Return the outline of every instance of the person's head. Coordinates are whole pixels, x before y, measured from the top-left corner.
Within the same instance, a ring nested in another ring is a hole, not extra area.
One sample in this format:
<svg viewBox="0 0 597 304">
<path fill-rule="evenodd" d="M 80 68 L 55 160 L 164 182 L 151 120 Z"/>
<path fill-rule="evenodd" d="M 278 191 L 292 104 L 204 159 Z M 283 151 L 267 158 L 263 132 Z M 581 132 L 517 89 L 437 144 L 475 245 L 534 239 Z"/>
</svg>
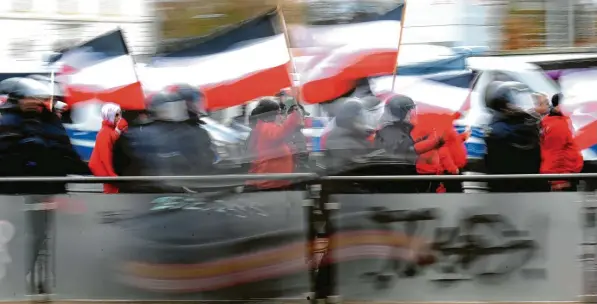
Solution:
<svg viewBox="0 0 597 304">
<path fill-rule="evenodd" d="M 364 130 L 368 129 L 365 119 L 364 107 L 362 103 L 357 99 L 348 98 L 344 101 L 337 107 L 336 116 L 336 126 L 346 129 L 355 130 Z"/>
<path fill-rule="evenodd" d="M 534 109 L 536 113 L 542 116 L 548 114 L 550 110 L 550 101 L 547 95 L 542 93 L 535 93 L 533 95 L 535 103 L 535 107 Z"/>
<path fill-rule="evenodd" d="M 51 90 L 48 84 L 29 78 L 14 77 L 16 78 L 10 78 L 0 82 L 0 95 L 7 95 L 7 106 L 18 109 L 23 112 L 30 113 L 41 113 L 48 105 L 51 99 Z"/>
<path fill-rule="evenodd" d="M 410 123 L 414 123 L 416 116 L 416 105 L 414 101 L 409 97 L 404 95 L 396 95 L 389 98 L 385 106 L 384 112 L 386 115 L 386 117 L 391 116 L 393 120 L 397 121 Z"/>
<path fill-rule="evenodd" d="M 205 99 L 203 93 L 197 88 L 189 84 L 175 84 L 167 88 L 170 92 L 178 94 L 182 100 L 186 101 L 186 106 L 188 110 L 190 117 L 203 117 L 208 115 L 205 111 Z"/>
<path fill-rule="evenodd" d="M 498 81 L 494 81 L 487 86 L 485 97 L 485 103 L 487 108 L 497 113 L 502 113 L 506 114 L 511 113 L 519 113 L 531 111 L 535 111 L 536 103 L 531 92 L 526 85 L 519 82 L 511 81 L 506 82 Z"/>
<path fill-rule="evenodd" d="M 150 95 L 147 102 L 148 106 L 148 110 L 152 119 L 157 121 L 180 122 L 185 122 L 191 119 L 187 106 L 187 102 L 177 93 L 169 90 L 163 90 L 163 91 Z"/>
<path fill-rule="evenodd" d="M 563 95 L 560 93 L 556 93 L 558 94 L 553 95 L 551 101 L 552 108 L 552 112 L 554 112 L 561 113 L 560 104 L 563 98 Z"/>
<path fill-rule="evenodd" d="M 101 114 L 102 120 L 110 124 L 111 125 L 116 126 L 120 120 L 122 116 L 122 112 L 120 106 L 114 103 L 107 103 L 102 106 L 101 110 Z"/>
<path fill-rule="evenodd" d="M 280 104 L 278 101 L 271 98 L 262 98 L 254 109 L 251 113 L 251 117 L 255 120 L 266 122 L 276 122 L 281 120 L 282 118 Z"/>
</svg>

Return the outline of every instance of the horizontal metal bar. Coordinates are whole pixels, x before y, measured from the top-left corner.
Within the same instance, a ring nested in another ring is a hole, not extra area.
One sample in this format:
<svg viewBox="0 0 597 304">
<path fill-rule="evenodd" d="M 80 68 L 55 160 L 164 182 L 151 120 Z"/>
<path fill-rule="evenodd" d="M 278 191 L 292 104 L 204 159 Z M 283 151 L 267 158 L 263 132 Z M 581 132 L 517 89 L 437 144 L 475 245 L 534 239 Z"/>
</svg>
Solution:
<svg viewBox="0 0 597 304">
<path fill-rule="evenodd" d="M 321 180 L 328 181 L 481 181 L 504 180 L 511 180 L 514 182 L 517 180 L 574 180 L 597 179 L 597 173 L 577 173 L 575 174 L 511 174 L 489 175 L 406 175 L 384 176 L 331 176 L 321 177 Z"/>
<path fill-rule="evenodd" d="M 0 177 L 0 183 L 17 182 L 49 182 L 72 183 L 107 183 L 116 182 L 139 181 L 192 181 L 209 183 L 228 182 L 242 182 L 252 180 L 288 180 L 311 179 L 317 179 L 319 175 L 307 173 L 296 173 L 294 174 L 248 174 L 226 175 L 180 176 L 129 176 L 107 177 L 93 177 L 89 176 L 81 177 L 69 176 L 71 177 Z"/>
<path fill-rule="evenodd" d="M 50 182 L 73 183 L 102 183 L 136 181 L 192 181 L 208 183 L 231 182 L 240 182 L 252 180 L 296 180 L 307 179 L 312 180 L 317 179 L 323 181 L 480 181 L 503 180 L 585 180 L 597 179 L 597 173 L 563 174 L 513 174 L 491 175 L 406 175 L 384 176 L 327 176 L 321 177 L 314 173 L 295 173 L 291 174 L 246 174 L 224 175 L 179 176 L 129 176 L 107 177 L 78 176 L 62 177 L 0 177 L 0 183 L 17 182 Z"/>
</svg>

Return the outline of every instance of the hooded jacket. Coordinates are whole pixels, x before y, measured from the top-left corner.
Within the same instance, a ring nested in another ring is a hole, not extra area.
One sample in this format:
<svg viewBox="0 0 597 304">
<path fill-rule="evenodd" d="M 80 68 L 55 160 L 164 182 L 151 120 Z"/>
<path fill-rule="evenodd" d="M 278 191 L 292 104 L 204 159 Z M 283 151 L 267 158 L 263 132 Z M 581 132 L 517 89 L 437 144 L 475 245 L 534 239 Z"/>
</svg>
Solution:
<svg viewBox="0 0 597 304">
<path fill-rule="evenodd" d="M 117 176 L 114 170 L 113 163 L 113 153 L 114 145 L 120 135 L 120 133 L 115 124 L 115 116 L 121 112 L 120 107 L 114 104 L 107 104 L 102 107 L 101 115 L 103 120 L 101 128 L 97 135 L 95 145 L 90 158 L 89 167 L 94 176 L 106 176 L 108 177 Z M 118 193 L 118 189 L 112 185 L 104 184 L 104 193 Z"/>
<path fill-rule="evenodd" d="M 290 173 L 294 172 L 294 163 L 292 149 L 288 144 L 288 140 L 292 133 L 298 128 L 300 120 L 300 114 L 295 111 L 289 115 L 285 121 L 280 125 L 275 122 L 270 122 L 263 120 L 258 120 L 251 134 L 248 145 L 249 152 L 252 156 L 252 160 L 249 172 L 255 174 L 278 173 Z M 290 185 L 291 181 L 248 181 L 247 184 L 262 189 L 266 189 L 282 187 Z"/>
<path fill-rule="evenodd" d="M 572 133 L 570 129 L 570 119 L 558 112 L 553 111 L 541 121 L 541 125 L 543 131 L 541 141 L 541 173 L 577 173 L 581 171 L 583 166 L 583 158 L 580 150 L 574 141 Z"/>
</svg>

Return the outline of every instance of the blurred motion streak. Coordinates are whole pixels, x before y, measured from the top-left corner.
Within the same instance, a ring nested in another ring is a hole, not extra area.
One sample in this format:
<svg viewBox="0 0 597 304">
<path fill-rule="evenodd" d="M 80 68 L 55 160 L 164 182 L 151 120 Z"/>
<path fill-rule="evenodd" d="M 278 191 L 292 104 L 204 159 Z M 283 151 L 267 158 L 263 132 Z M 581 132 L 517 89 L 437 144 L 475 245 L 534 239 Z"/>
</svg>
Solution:
<svg viewBox="0 0 597 304">
<path fill-rule="evenodd" d="M 294 29 L 295 33 L 300 33 L 303 39 L 296 39 L 296 54 L 309 57 L 302 64 L 301 70 L 301 92 L 304 101 L 310 103 L 320 103 L 340 97 L 354 89 L 358 80 L 369 77 L 394 74 L 398 52 L 400 31 L 404 8 L 404 3 L 383 15 L 350 24 L 334 25 L 317 25 Z"/>
<path fill-rule="evenodd" d="M 283 89 L 291 86 L 291 78 L 289 73 L 291 69 L 291 64 L 285 37 L 275 26 L 280 21 L 278 9 L 274 9 L 257 17 L 243 22 L 229 29 L 218 31 L 201 38 L 196 45 L 156 57 L 147 68 L 148 75 L 147 84 L 150 91 L 158 90 L 167 85 L 174 83 L 187 83 L 199 87 L 206 97 L 207 101 L 206 108 L 211 110 L 225 108 L 242 104 L 257 97 L 273 95 Z"/>
<path fill-rule="evenodd" d="M 240 256 L 192 265 L 186 264 L 151 264 L 132 261 L 126 262 L 122 268 L 125 272 L 122 277 L 125 283 L 143 289 L 175 293 L 204 291 L 213 290 L 280 277 L 302 271 L 308 267 L 304 261 L 303 243 L 296 243 L 287 246 L 264 250 Z M 335 257 L 327 262 L 349 261 L 364 258 L 389 258 L 401 260 L 408 260 L 412 252 L 427 252 L 429 243 L 421 239 L 397 232 L 378 230 L 364 230 L 341 233 L 335 236 L 336 240 Z M 393 248 L 405 249 L 389 252 Z"/>
<path fill-rule="evenodd" d="M 135 70 L 135 64 L 128 48 L 121 30 L 119 29 L 97 37 L 80 45 L 62 51 L 60 56 L 55 58 L 55 63 L 60 69 L 57 80 L 65 85 L 66 101 L 69 106 L 82 102 L 98 100 L 102 102 L 111 102 L 120 104 L 123 109 L 132 110 L 143 110 L 145 106 L 143 91 Z"/>
</svg>

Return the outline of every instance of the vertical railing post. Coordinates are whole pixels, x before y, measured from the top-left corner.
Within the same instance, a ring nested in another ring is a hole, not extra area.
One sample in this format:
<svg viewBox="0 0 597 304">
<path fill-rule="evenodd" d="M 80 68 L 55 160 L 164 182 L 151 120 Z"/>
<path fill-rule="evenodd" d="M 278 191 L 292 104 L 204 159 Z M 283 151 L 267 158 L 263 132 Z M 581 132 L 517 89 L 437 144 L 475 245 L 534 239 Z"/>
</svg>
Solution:
<svg viewBox="0 0 597 304">
<path fill-rule="evenodd" d="M 326 286 L 326 303 L 340 303 L 340 298 L 338 284 L 338 266 L 336 254 L 336 249 L 338 248 L 337 221 L 338 220 L 337 211 L 339 208 L 339 203 L 331 201 L 330 197 L 334 192 L 334 182 L 328 181 L 324 181 L 322 184 L 321 201 L 324 211 L 325 227 L 325 233 L 328 239 L 328 249 L 325 257 L 322 262 L 325 262 L 327 273 L 325 282 Z"/>
<path fill-rule="evenodd" d="M 597 250 L 597 207 L 593 205 L 595 204 L 595 199 L 592 194 L 587 194 L 583 200 L 583 237 L 582 254 L 581 258 L 583 271 L 583 302 L 588 303 L 593 303 L 597 302 L 597 266 L 596 262 Z"/>
<path fill-rule="evenodd" d="M 307 298 L 311 304 L 317 303 L 316 294 L 317 257 L 315 251 L 317 236 L 317 220 L 315 217 L 315 211 L 320 205 L 320 198 L 321 184 L 313 183 L 308 185 L 307 197 L 303 202 L 306 230 L 306 248 L 305 257 L 308 267 L 309 291 Z"/>
</svg>

